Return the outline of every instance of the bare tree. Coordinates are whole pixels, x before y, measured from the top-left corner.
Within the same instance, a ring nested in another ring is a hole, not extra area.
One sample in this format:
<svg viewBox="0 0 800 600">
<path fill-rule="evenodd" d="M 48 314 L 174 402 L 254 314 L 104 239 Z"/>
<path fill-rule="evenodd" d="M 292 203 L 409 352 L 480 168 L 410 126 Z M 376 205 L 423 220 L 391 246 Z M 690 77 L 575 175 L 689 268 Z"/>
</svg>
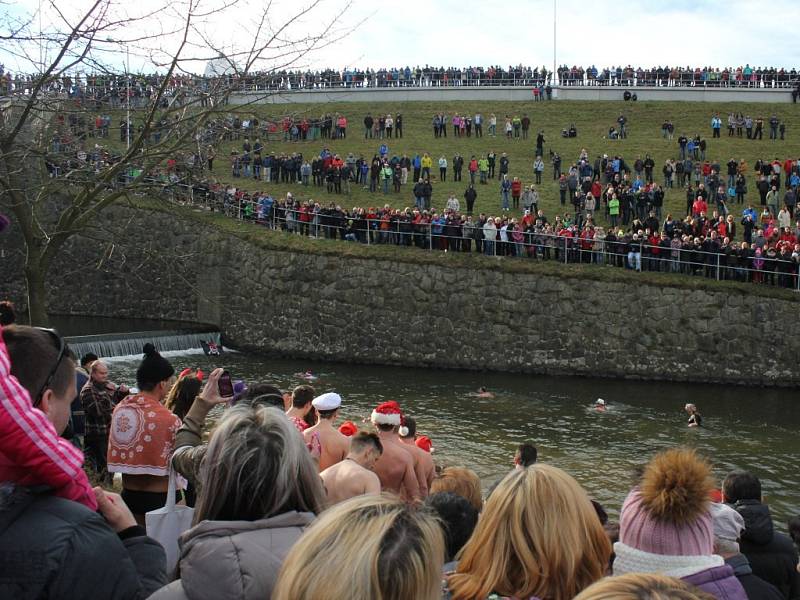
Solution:
<svg viewBox="0 0 800 600">
<path fill-rule="evenodd" d="M 243 0 L 179 0 L 152 10 L 135 11 L 112 0 L 96 0 L 78 12 L 65 0 L 49 0 L 36 12 L 20 16 L 18 9 L 0 10 L 0 44 L 27 75 L 14 77 L 0 93 L 0 208 L 12 215 L 25 241 L 24 273 L 31 324 L 48 323 L 46 288 L 48 270 L 71 237 L 94 228 L 102 229 L 101 212 L 113 204 L 140 194 L 160 193 L 175 181 L 189 182 L 205 166 L 205 149 L 213 146 L 224 133 L 229 97 L 256 72 L 261 76 L 298 65 L 314 51 L 330 45 L 358 25 L 343 26 L 347 6 L 338 5 L 336 12 L 324 14 L 324 0 L 309 0 L 308 4 L 296 6 L 290 14 L 280 14 L 271 1 L 260 3 Z M 237 22 L 236 34 L 219 41 L 220 23 Z M 118 117 L 120 138 L 113 143 L 109 115 Z M 144 74 L 135 76 L 129 72 L 131 52 Z M 213 68 L 207 77 L 192 77 L 209 63 Z M 128 116 L 134 112 L 136 129 Z"/>
</svg>

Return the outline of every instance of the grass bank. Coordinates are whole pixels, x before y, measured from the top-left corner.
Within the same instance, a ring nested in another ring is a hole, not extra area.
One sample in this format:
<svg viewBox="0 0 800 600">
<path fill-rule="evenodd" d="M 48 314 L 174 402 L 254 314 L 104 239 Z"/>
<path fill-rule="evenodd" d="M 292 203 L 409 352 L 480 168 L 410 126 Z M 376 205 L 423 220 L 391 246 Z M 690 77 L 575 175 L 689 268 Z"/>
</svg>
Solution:
<svg viewBox="0 0 800 600">
<path fill-rule="evenodd" d="M 550 216 L 563 211 L 548 155 L 551 150 L 562 156 L 562 170 L 577 159 L 583 147 L 587 150 L 592 161 L 599 155 L 622 155 L 631 167 L 636 157 L 649 153 L 656 162 L 656 180 L 662 181 L 661 168 L 667 158 L 679 158 L 677 139 L 681 134 L 704 136 L 708 142 L 707 159 L 720 161 L 725 175 L 725 164 L 732 158 L 745 160 L 751 169 L 757 158 L 770 159 L 800 156 L 800 107 L 790 104 L 772 105 L 739 103 L 713 104 L 689 102 L 646 102 L 556 101 L 532 102 L 420 102 L 369 104 L 352 103 L 300 105 L 259 105 L 236 109 L 245 117 L 281 119 L 286 113 L 298 117 L 317 117 L 325 113 L 341 113 L 349 119 L 347 139 L 292 142 L 262 140 L 266 151 L 281 154 L 302 153 L 304 157 L 316 156 L 325 146 L 344 157 L 350 154 L 371 158 L 382 143 L 388 144 L 390 156 L 428 152 L 434 158 L 434 207 L 442 208 L 451 192 L 461 200 L 468 181 L 466 169 L 462 183 L 452 182 L 452 159 L 457 151 L 468 161 L 471 155 L 506 152 L 510 160 L 510 176 L 517 176 L 526 184 L 533 183 L 533 166 L 537 130 L 545 131 L 545 167 L 540 206 Z M 412 184 L 407 185 L 397 194 L 370 193 L 359 186 L 352 186 L 350 195 L 329 194 L 322 188 L 270 184 L 237 178 L 236 185 L 252 190 L 267 190 L 280 197 L 290 190 L 296 196 L 327 202 L 332 200 L 345 207 L 388 205 L 399 208 L 413 205 Z M 431 125 L 432 116 L 437 112 L 467 114 L 481 113 L 486 120 L 491 112 L 498 116 L 498 137 L 489 137 L 484 123 L 484 137 L 454 138 L 449 126 L 447 138 L 434 138 Z M 368 112 L 375 116 L 379 113 L 404 114 L 404 137 L 387 140 L 364 139 L 363 118 Z M 725 127 L 729 111 L 764 117 L 766 127 L 763 141 L 728 136 Z M 531 134 L 528 140 L 505 138 L 501 131 L 505 117 L 525 114 L 531 118 Z M 496 214 L 500 208 L 499 182 L 493 179 L 488 185 L 478 186 L 477 211 Z M 218 150 L 213 175 L 221 182 L 231 182 L 229 155 L 232 150 L 241 150 L 241 140 L 224 143 Z M 685 192 L 680 189 L 666 190 L 666 211 L 682 217 L 685 213 Z M 629 136 L 623 140 L 606 140 L 608 128 L 615 124 L 621 110 L 628 120 Z M 768 120 L 773 113 L 787 125 L 787 140 L 777 142 L 769 140 Z M 714 112 L 719 112 L 723 122 L 722 138 L 712 140 L 710 122 Z M 436 162 L 440 156 L 445 156 L 449 164 L 447 182 L 439 182 Z M 666 140 L 661 137 L 661 125 L 667 118 L 675 124 L 674 140 Z M 571 139 L 560 138 L 560 131 L 575 123 L 579 137 Z M 754 184 L 749 181 L 747 201 L 759 203 Z"/>
</svg>

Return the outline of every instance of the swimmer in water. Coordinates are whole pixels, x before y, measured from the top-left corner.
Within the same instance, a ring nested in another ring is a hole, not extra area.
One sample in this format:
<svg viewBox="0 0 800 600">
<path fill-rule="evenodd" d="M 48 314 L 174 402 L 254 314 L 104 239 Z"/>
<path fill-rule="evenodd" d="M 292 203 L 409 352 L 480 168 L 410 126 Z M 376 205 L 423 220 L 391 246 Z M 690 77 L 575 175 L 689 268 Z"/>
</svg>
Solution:
<svg viewBox="0 0 800 600">
<path fill-rule="evenodd" d="M 599 412 L 604 412 L 608 409 L 605 402 L 602 398 L 598 398 L 595 403 L 594 406 L 595 410 Z"/>
<path fill-rule="evenodd" d="M 301 373 L 296 373 L 295 376 L 301 379 L 304 379 L 309 381 L 313 381 L 318 379 L 318 377 L 313 374 L 310 370 L 305 371 L 307 372 Z"/>
<path fill-rule="evenodd" d="M 478 389 L 477 396 L 483 398 L 493 398 L 494 394 L 493 393 L 488 391 L 486 388 L 482 386 Z"/>
<path fill-rule="evenodd" d="M 685 410 L 689 415 L 688 423 L 688 427 L 702 427 L 702 417 L 698 411 L 696 405 L 688 402 L 685 406 Z"/>
</svg>

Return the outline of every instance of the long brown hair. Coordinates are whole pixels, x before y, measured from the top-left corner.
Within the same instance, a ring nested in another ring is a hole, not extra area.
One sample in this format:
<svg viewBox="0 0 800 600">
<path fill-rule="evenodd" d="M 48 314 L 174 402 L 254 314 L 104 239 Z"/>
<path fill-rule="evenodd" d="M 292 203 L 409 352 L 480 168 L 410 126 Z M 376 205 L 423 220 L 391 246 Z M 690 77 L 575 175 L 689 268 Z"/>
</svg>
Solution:
<svg viewBox="0 0 800 600">
<path fill-rule="evenodd" d="M 486 598 L 491 592 L 523 598 L 534 596 L 548 600 L 568 600 L 603 576 L 611 553 L 611 546 L 587 494 L 572 477 L 560 469 L 547 465 L 536 464 L 524 469 L 516 470 L 505 477 L 488 499 L 473 535 L 461 551 L 457 570 L 448 581 L 453 600 L 472 600 Z"/>
<path fill-rule="evenodd" d="M 179 378 L 172 387 L 164 401 L 165 407 L 182 420 L 186 415 L 190 408 L 195 398 L 200 392 L 202 385 L 201 381 L 196 375 L 190 374 Z"/>
</svg>

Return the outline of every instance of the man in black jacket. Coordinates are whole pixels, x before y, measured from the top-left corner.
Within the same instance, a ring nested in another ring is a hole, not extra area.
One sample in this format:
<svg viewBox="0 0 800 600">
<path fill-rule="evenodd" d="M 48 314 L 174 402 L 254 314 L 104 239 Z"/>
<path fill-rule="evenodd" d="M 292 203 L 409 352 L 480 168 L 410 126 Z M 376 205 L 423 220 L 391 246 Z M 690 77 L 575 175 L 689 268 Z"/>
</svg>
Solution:
<svg viewBox="0 0 800 600">
<path fill-rule="evenodd" d="M 464 197 L 466 202 L 467 214 L 470 215 L 473 213 L 473 209 L 475 201 L 477 197 L 477 192 L 474 187 L 473 183 L 470 183 L 464 194 Z"/>
<path fill-rule="evenodd" d="M 373 136 L 373 128 L 374 120 L 372 116 L 368 113 L 363 121 L 365 129 L 365 139 L 372 138 Z"/>
<path fill-rule="evenodd" d="M 750 562 L 754 574 L 777 587 L 786 600 L 800 600 L 800 575 L 796 569 L 798 562 L 798 553 L 789 537 L 775 531 L 769 508 L 761 502 L 762 497 L 761 484 L 756 476 L 747 472 L 733 472 L 727 476 L 723 484 L 724 501 L 732 506 L 744 519 L 745 529 L 741 536 L 740 549 Z"/>
<path fill-rule="evenodd" d="M 734 574 L 744 588 L 748 598 L 763 600 L 783 600 L 783 595 L 772 585 L 754 574 L 747 558 L 740 551 L 740 546 L 738 542 L 745 526 L 743 517 L 735 510 L 726 504 L 715 504 L 711 504 L 714 534 L 714 553 L 721 556 L 725 561 L 725 563 L 733 568 Z"/>
<path fill-rule="evenodd" d="M 0 484 L 0 598 L 30 599 L 65 599 L 80 598 L 107 599 L 145 599 L 166 583 L 164 550 L 158 543 L 147 537 L 119 496 L 95 488 L 99 514 L 78 503 L 55 496 L 46 485 L 24 487 L 11 480 Z M 11 360 L 11 371 L 58 432 L 65 428 L 74 389 L 74 367 L 62 340 L 56 334 L 29 327 L 8 327 L 1 332 Z"/>
</svg>

